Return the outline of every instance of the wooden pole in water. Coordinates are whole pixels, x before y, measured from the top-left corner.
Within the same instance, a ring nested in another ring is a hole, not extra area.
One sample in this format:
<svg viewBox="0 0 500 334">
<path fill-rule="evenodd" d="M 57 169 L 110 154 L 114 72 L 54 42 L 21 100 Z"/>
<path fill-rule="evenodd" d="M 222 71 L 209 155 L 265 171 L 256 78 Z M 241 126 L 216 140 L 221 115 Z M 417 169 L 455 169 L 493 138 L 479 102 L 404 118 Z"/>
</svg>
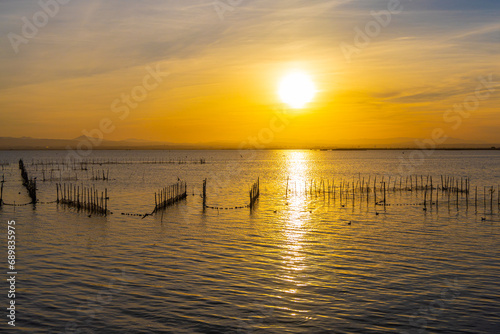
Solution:
<svg viewBox="0 0 500 334">
<path fill-rule="evenodd" d="M 448 195 L 448 210 L 450 209 L 450 205 L 451 199 L 450 200 L 451 193 L 451 189 L 449 188 L 448 187 L 446 191 Z"/>
<path fill-rule="evenodd" d="M 330 186 L 329 179 L 327 179 L 327 183 L 328 195 L 328 200 L 330 201 L 331 194 L 331 190 Z"/>
<path fill-rule="evenodd" d="M 436 210 L 439 210 L 439 192 L 437 187 L 436 190 Z"/>
<path fill-rule="evenodd" d="M 335 180 L 332 180 L 332 184 L 333 198 L 334 202 L 336 200 L 335 187 Z M 499 201 L 499 206 L 500 204 L 500 199 Z"/>
<path fill-rule="evenodd" d="M 477 185 L 475 188 L 475 211 L 477 214 Z"/>
<path fill-rule="evenodd" d="M 466 212 L 468 212 L 469 197 L 468 186 L 469 186 L 468 183 L 468 179 L 466 179 L 466 194 L 465 192 L 466 196 Z"/>
<path fill-rule="evenodd" d="M 485 213 L 486 211 L 486 188 L 487 187 L 483 186 L 483 207 Z"/>
<path fill-rule="evenodd" d="M 286 199 L 288 196 L 288 192 L 289 180 L 289 176 L 287 176 L 286 191 Z"/>
<path fill-rule="evenodd" d="M 355 205 L 355 185 L 353 181 L 352 195 L 353 203 L 353 209 Z"/>
<path fill-rule="evenodd" d="M 495 188 L 491 187 L 490 194 L 490 210 L 492 214 L 493 212 L 493 195 L 494 189 Z"/>
<path fill-rule="evenodd" d="M 432 179 L 431 177 L 430 193 L 430 203 L 431 209 L 432 211 L 433 199 L 433 188 L 432 183 Z"/>
<path fill-rule="evenodd" d="M 206 207 L 206 186 L 207 180 L 206 178 L 203 182 L 203 209 L 207 208 Z"/>
<path fill-rule="evenodd" d="M 427 185 L 425 186 L 424 195 L 424 207 L 426 210 L 427 204 L 426 202 L 427 198 Z"/>
<path fill-rule="evenodd" d="M 386 185 L 384 181 L 383 185 L 384 189 L 384 211 L 386 208 Z"/>
</svg>

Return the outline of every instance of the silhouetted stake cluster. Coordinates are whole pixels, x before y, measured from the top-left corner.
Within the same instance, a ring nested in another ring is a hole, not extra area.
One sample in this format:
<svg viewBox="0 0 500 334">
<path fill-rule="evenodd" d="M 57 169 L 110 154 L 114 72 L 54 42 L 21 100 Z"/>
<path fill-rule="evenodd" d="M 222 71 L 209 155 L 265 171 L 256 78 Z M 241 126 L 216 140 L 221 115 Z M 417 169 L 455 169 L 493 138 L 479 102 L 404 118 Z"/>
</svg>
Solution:
<svg viewBox="0 0 500 334">
<path fill-rule="evenodd" d="M 35 180 L 31 179 L 29 179 L 28 174 L 25 168 L 24 163 L 22 159 L 20 159 L 19 162 L 19 167 L 21 171 L 21 176 L 23 180 L 23 185 L 27 190 L 30 197 L 32 201 L 32 203 L 36 203 L 37 202 L 37 198 L 36 191 L 37 190 L 36 185 L 36 177 Z"/>
<path fill-rule="evenodd" d="M 0 182 L 1 182 L 0 191 L 0 208 L 3 204 L 3 190 L 5 179 L 4 180 L 4 175 L 2 175 L 2 180 Z"/>
<path fill-rule="evenodd" d="M 109 168 L 107 171 L 103 170 L 95 170 L 95 172 L 92 168 L 92 175 L 91 180 L 99 181 L 97 180 L 108 181 L 109 179 Z"/>
<path fill-rule="evenodd" d="M 91 187 L 78 186 L 71 184 L 56 184 L 57 192 L 57 203 L 63 204 L 81 210 L 94 214 L 107 215 L 108 213 L 107 207 L 108 205 L 108 200 L 107 187 L 104 192 L 99 193 L 95 186 Z"/>
<path fill-rule="evenodd" d="M 424 206 L 424 210 L 434 207 L 439 208 L 439 198 L 446 200 L 448 207 L 454 206 L 458 208 L 465 205 L 466 210 L 469 210 L 471 189 L 470 178 L 457 178 L 446 176 L 441 176 L 441 184 L 435 184 L 431 176 L 411 176 L 406 177 L 383 177 L 378 182 L 375 176 L 372 183 L 372 177 L 354 179 L 350 182 L 343 179 L 339 181 L 322 180 L 318 182 L 315 180 L 305 181 L 303 187 L 295 182 L 291 185 L 289 177 L 286 183 L 286 198 L 291 194 L 302 194 L 306 196 L 317 197 L 322 195 L 325 199 L 328 195 L 328 202 L 332 197 L 334 201 L 339 200 L 342 207 L 349 203 L 354 207 L 357 199 L 361 200 L 366 199 L 367 205 L 372 195 L 374 206 L 389 206 L 388 199 L 389 194 L 408 192 L 422 195 L 421 201 L 417 204 Z M 497 204 L 500 211 L 500 186 L 483 188 L 483 207 L 485 211 L 488 205 L 492 213 L 494 202 L 494 193 L 497 192 Z M 476 186 L 475 192 L 474 207 L 477 213 L 478 205 L 478 190 Z"/>
<path fill-rule="evenodd" d="M 260 179 L 258 178 L 257 182 L 253 184 L 249 193 L 250 197 L 250 202 L 249 206 L 252 210 L 256 202 L 259 197 L 260 193 Z"/>
<path fill-rule="evenodd" d="M 157 193 L 155 193 L 155 208 L 153 212 L 154 213 L 158 211 L 166 208 L 182 200 L 187 198 L 187 184 L 183 180 L 162 189 Z"/>
</svg>

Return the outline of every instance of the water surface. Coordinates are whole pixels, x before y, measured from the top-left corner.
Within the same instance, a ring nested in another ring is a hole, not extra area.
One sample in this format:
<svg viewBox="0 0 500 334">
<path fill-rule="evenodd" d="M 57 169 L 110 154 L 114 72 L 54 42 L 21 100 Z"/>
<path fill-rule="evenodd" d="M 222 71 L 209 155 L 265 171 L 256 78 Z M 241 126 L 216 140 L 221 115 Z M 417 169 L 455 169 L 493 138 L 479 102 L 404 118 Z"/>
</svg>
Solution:
<svg viewBox="0 0 500 334">
<path fill-rule="evenodd" d="M 268 151 L 248 152 L 226 151 L 96 151 L 91 158 L 121 163 L 88 165 L 88 170 L 65 171 L 58 181 L 53 170 L 52 181 L 41 182 L 43 166 L 30 164 L 64 159 L 65 151 L 5 151 L 0 153 L 0 161 L 9 163 L 0 173 L 5 175 L 4 202 L 22 204 L 30 201 L 22 185 L 17 161 L 23 157 L 31 176 L 37 176 L 40 205 L 2 206 L 0 216 L 5 231 L 7 219 L 17 220 L 17 328 L 11 332 L 63 333 L 496 333 L 500 327 L 500 260 L 500 235 L 498 205 L 483 207 L 483 187 L 500 184 L 500 153 L 496 151 L 436 151 L 415 169 L 415 175 L 432 175 L 437 184 L 442 174 L 469 178 L 479 189 L 479 208 L 465 208 L 462 196 L 459 207 L 446 205 L 447 197 L 440 198 L 440 206 L 423 211 L 421 192 L 398 192 L 391 194 L 386 208 L 362 197 L 343 203 L 324 194 L 308 194 L 302 189 L 312 181 L 337 182 L 398 176 L 401 159 L 409 151 Z M 108 188 L 110 216 L 100 217 L 52 203 L 56 198 L 56 182 L 95 186 L 101 190 Z M 179 179 L 188 181 L 188 199 L 153 216 L 142 217 L 122 215 L 151 213 L 154 206 L 154 192 Z M 248 205 L 248 189 L 260 177 L 261 195 L 254 209 L 203 210 L 201 195 L 202 180 L 207 179 L 207 204 L 212 207 L 227 208 Z M 110 181 L 91 181 L 92 169 L 109 171 Z M 5 233 L 0 250 L 6 255 Z M 291 192 L 286 195 L 287 178 Z M 76 176 L 78 181 L 63 181 Z M 1 329 L 10 330 L 4 321 Z M 149 163 L 175 161 L 182 163 Z"/>
</svg>

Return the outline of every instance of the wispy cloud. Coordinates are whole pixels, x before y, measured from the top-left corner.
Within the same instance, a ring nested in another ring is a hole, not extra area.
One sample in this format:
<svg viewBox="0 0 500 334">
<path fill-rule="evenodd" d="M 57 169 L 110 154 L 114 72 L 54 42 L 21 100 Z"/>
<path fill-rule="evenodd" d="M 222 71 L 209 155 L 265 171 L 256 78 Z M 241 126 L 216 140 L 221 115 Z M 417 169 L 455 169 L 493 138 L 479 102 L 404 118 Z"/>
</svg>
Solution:
<svg viewBox="0 0 500 334">
<path fill-rule="evenodd" d="M 211 1 L 149 0 L 145 1 L 117 0 L 72 1 L 60 9 L 29 43 L 20 45 L 20 53 L 15 53 L 7 36 L 10 31 L 20 35 L 24 17 L 30 19 L 40 8 L 37 2 L 24 0 L 0 1 L 0 93 L 0 121 L 0 131 L 9 132 L 12 128 L 5 124 L 22 123 L 20 118 L 49 119 L 56 123 L 65 110 L 73 110 L 76 121 L 65 128 L 76 133 L 82 123 L 91 124 L 98 115 L 109 111 L 109 104 L 121 90 L 132 87 L 146 64 L 161 63 L 172 72 L 171 77 L 145 106 L 148 116 L 140 118 L 142 122 L 151 119 L 160 120 L 168 112 L 175 113 L 180 125 L 184 116 L 195 132 L 203 128 L 200 124 L 224 122 L 226 113 L 234 109 L 242 115 L 256 107 L 277 103 L 271 91 L 279 71 L 294 64 L 305 66 L 315 75 L 322 92 L 323 109 L 334 105 L 338 109 L 346 100 L 363 114 L 367 107 L 382 113 L 389 103 L 392 116 L 412 104 L 433 105 L 428 112 L 438 112 L 435 103 L 444 103 L 464 94 L 474 83 L 475 77 L 500 70 L 498 59 L 500 2 L 495 0 L 421 0 L 417 1 L 401 0 L 405 11 L 394 16 L 391 23 L 351 64 L 347 64 L 338 46 L 342 41 L 354 39 L 354 27 L 364 25 L 371 17 L 371 12 L 387 9 L 388 0 L 245 0 L 220 20 Z M 244 130 L 244 125 L 234 130 L 233 139 Z M 357 92 L 366 92 L 366 96 L 358 99 Z"/>
</svg>

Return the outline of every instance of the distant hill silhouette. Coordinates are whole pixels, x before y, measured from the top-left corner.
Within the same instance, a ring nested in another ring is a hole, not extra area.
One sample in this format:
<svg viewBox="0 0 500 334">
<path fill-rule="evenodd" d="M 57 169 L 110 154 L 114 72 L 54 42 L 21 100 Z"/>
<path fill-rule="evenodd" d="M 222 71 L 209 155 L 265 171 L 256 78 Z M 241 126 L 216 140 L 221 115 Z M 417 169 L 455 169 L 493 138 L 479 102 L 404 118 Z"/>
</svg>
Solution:
<svg viewBox="0 0 500 334">
<path fill-rule="evenodd" d="M 223 142 L 201 143 L 188 144 L 156 141 L 151 141 L 133 138 L 119 141 L 103 140 L 97 145 L 99 139 L 83 136 L 72 139 L 43 139 L 27 137 L 14 138 L 12 137 L 0 137 L 0 150 L 60 150 L 69 148 L 76 149 L 79 144 L 92 142 L 92 148 L 98 150 L 121 149 L 161 149 L 165 150 L 188 149 L 238 149 L 240 143 Z M 368 139 L 346 140 L 341 144 L 326 144 L 318 142 L 312 142 L 300 144 L 294 144 L 275 142 L 267 146 L 268 149 L 413 149 L 418 147 L 414 138 L 394 138 L 392 139 Z M 473 141 L 468 141 L 452 138 L 448 138 L 444 144 L 438 146 L 439 149 L 489 149 L 493 147 L 500 148 L 500 144 L 495 144 Z"/>
</svg>

